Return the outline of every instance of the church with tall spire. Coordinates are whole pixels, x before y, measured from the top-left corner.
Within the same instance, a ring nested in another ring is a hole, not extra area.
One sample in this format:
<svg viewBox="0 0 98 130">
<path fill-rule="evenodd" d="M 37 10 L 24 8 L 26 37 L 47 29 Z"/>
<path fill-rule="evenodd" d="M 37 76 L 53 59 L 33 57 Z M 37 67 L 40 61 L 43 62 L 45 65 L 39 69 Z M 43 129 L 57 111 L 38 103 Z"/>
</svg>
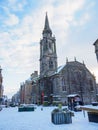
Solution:
<svg viewBox="0 0 98 130">
<path fill-rule="evenodd" d="M 20 94 L 23 100 L 20 99 L 21 103 L 30 103 L 25 101 L 30 101 L 31 103 L 46 104 L 46 102 L 49 106 L 49 104 L 64 103 L 68 103 L 68 98 L 72 97 L 70 98 L 74 99 L 69 101 L 77 100 L 82 102 L 85 104 L 89 104 L 94 101 L 97 101 L 96 95 L 98 95 L 98 93 L 96 87 L 96 83 L 95 76 L 89 71 L 84 63 L 85 62 L 81 63 L 77 61 L 76 57 L 75 56 L 73 61 L 69 61 L 69 59 L 67 58 L 65 58 L 65 64 L 60 66 L 58 66 L 57 56 L 56 47 L 56 39 L 52 34 L 52 30 L 50 26 L 47 13 L 46 14 L 44 27 L 42 33 L 42 37 L 40 41 L 40 60 L 39 58 L 40 66 L 40 76 L 36 75 L 33 77 L 32 77 L 24 83 L 20 90 Z M 29 93 L 29 97 L 24 95 L 28 95 L 28 93 Z M 62 32 L 60 32 L 60 35 L 62 35 Z M 32 88 L 30 89 L 26 89 L 30 87 Z M 62 55 L 62 57 L 66 57 L 64 56 Z M 29 92 L 26 90 L 30 90 Z"/>
<path fill-rule="evenodd" d="M 41 102 L 47 101 L 51 103 L 55 102 L 56 101 L 67 102 L 67 96 L 71 94 L 76 94 L 80 95 L 81 101 L 86 103 L 85 104 L 89 103 L 95 100 L 96 96 L 95 96 L 97 92 L 96 93 L 95 79 L 94 77 L 86 67 L 84 63 L 83 64 L 77 61 L 75 57 L 73 62 L 69 62 L 68 59 L 65 65 L 61 66 L 58 67 L 57 59 L 56 46 L 56 41 L 55 37 L 52 36 L 52 31 L 50 27 L 47 13 L 46 12 L 44 29 L 42 33 L 42 38 L 40 41 L 40 84 L 40 88 Z M 89 97 L 91 98 L 88 98 Z"/>
<path fill-rule="evenodd" d="M 40 76 L 41 78 L 47 76 L 51 75 L 53 73 L 57 70 L 57 61 L 56 46 L 56 42 L 55 37 L 52 36 L 52 32 L 50 28 L 47 14 L 46 12 L 45 22 L 45 26 L 44 27 L 43 34 L 42 32 L 43 37 L 40 42 Z"/>
<path fill-rule="evenodd" d="M 52 30 L 50 28 L 47 14 L 46 12 L 45 20 L 44 31 L 43 29 L 42 35 L 42 39 L 40 41 L 40 82 L 41 94 L 43 94 L 44 93 L 48 98 L 53 91 L 52 88 L 52 85 L 50 79 L 47 77 L 49 77 L 57 71 L 57 61 L 56 46 L 56 42 L 55 37 L 52 36 Z"/>
</svg>

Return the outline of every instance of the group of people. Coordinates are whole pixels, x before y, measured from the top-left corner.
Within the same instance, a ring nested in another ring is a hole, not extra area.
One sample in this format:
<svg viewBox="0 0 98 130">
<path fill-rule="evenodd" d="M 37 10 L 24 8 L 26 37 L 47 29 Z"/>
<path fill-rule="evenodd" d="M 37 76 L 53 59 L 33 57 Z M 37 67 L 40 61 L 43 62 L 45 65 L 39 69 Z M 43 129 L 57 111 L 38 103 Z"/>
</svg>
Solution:
<svg viewBox="0 0 98 130">
<path fill-rule="evenodd" d="M 76 106 L 83 105 L 83 103 L 80 98 L 81 97 L 75 96 L 77 97 L 70 97 L 68 100 L 68 108 L 71 110 L 76 111 L 80 111 L 76 108 L 78 107 Z"/>
</svg>

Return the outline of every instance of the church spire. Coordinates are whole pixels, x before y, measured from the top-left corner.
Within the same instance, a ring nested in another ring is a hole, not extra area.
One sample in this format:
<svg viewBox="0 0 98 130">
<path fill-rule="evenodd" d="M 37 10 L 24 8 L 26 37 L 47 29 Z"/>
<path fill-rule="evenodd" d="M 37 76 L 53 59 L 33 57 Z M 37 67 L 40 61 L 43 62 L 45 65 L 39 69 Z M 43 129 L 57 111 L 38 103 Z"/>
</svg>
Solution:
<svg viewBox="0 0 98 130">
<path fill-rule="evenodd" d="M 55 71 L 56 73 L 57 67 L 57 61 L 56 46 L 56 41 L 55 37 L 52 36 L 52 32 L 49 25 L 48 16 L 46 12 L 45 21 L 44 27 L 42 35 L 43 37 L 40 42 L 40 76 L 43 77 L 47 75 L 48 76 L 54 73 Z"/>
<path fill-rule="evenodd" d="M 52 32 L 49 25 L 48 16 L 46 11 L 45 21 L 44 30 L 43 31 L 43 35 L 44 33 L 48 33 L 52 34 Z"/>
<path fill-rule="evenodd" d="M 44 29 L 46 30 L 50 30 L 48 18 L 47 13 L 46 11 L 45 23 Z"/>
</svg>

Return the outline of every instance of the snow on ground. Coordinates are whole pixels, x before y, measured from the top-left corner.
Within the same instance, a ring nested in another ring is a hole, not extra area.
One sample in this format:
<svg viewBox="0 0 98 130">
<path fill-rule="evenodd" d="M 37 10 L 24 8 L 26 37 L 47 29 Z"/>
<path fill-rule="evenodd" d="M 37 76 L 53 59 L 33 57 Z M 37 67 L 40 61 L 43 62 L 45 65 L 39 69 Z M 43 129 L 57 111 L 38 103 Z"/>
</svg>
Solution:
<svg viewBox="0 0 98 130">
<path fill-rule="evenodd" d="M 3 108 L 2 112 L 1 110 L 0 113 L 0 130 L 85 130 L 83 129 L 92 130 L 98 130 L 98 123 L 93 123 L 88 121 L 88 117 L 86 112 L 85 114 L 87 115 L 84 117 L 83 112 L 75 112 L 74 115 L 76 116 L 72 117 L 72 124 L 66 124 L 58 125 L 54 125 L 51 121 L 51 111 L 56 107 L 43 107 L 43 111 L 41 111 L 41 106 L 39 106 L 34 110 L 36 111 L 28 112 L 18 112 L 18 108 L 17 107 L 13 108 Z"/>
</svg>

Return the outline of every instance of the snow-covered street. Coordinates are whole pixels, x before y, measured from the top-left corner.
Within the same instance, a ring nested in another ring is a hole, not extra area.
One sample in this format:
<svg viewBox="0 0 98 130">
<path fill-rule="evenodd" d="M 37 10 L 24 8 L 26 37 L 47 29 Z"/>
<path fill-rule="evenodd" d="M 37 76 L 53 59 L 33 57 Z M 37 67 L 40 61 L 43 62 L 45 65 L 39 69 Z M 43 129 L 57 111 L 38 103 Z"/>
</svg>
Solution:
<svg viewBox="0 0 98 130">
<path fill-rule="evenodd" d="M 51 122 L 51 111 L 56 107 L 43 107 L 43 111 L 41 111 L 41 106 L 39 106 L 34 110 L 36 111 L 30 112 L 18 112 L 18 108 L 17 107 L 13 108 L 3 108 L 2 112 L 1 110 L 0 113 L 0 130 L 82 130 L 86 129 L 91 130 L 98 130 L 98 123 L 92 123 L 88 121 L 87 113 L 85 117 L 84 118 L 83 112 L 75 112 L 74 115 L 76 116 L 72 117 L 72 124 L 55 125 Z"/>
</svg>

